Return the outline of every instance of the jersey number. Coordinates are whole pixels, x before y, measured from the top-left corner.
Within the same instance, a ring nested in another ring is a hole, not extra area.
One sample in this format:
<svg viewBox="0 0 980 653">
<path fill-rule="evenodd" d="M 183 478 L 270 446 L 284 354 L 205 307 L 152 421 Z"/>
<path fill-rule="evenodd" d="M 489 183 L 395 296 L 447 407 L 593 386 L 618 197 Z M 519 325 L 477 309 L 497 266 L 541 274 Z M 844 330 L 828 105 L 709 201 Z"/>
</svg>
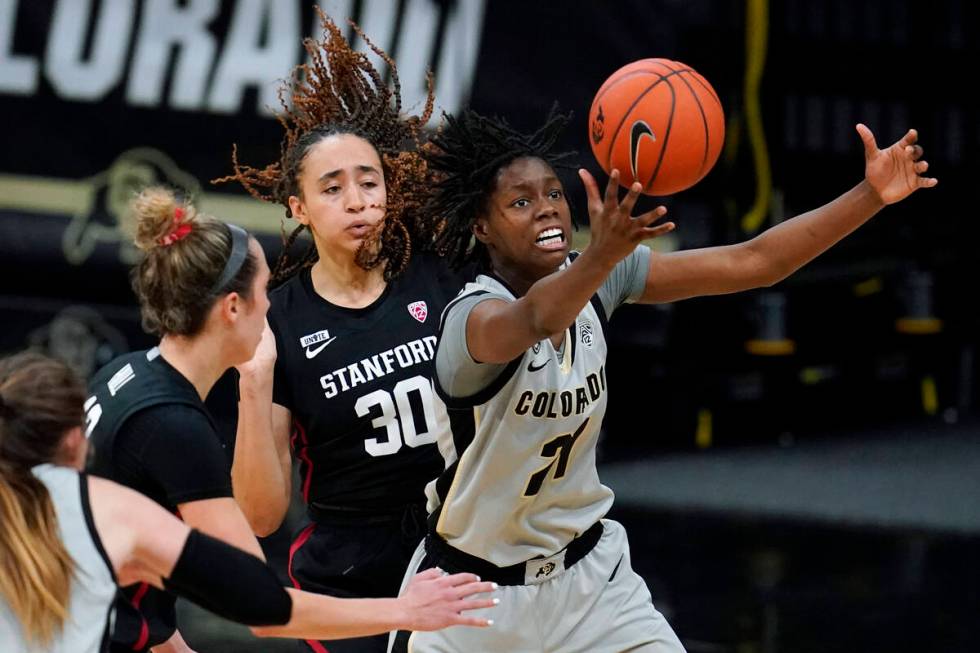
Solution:
<svg viewBox="0 0 980 653">
<path fill-rule="evenodd" d="M 559 479 L 565 476 L 571 451 L 580 435 L 584 432 L 590 418 L 587 418 L 574 433 L 568 433 L 560 435 L 544 444 L 540 453 L 541 457 L 553 459 L 547 465 L 533 474 L 530 478 L 524 492 L 524 497 L 531 497 L 539 493 L 551 469 L 555 467 L 554 479 Z"/>
<path fill-rule="evenodd" d="M 433 428 L 436 422 L 433 394 L 429 380 L 420 375 L 398 382 L 391 393 L 386 390 L 377 390 L 359 398 L 355 404 L 355 411 L 360 418 L 376 414 L 372 422 L 373 427 L 386 429 L 386 439 L 370 438 L 364 441 L 365 450 L 372 456 L 392 455 L 400 450 L 403 443 L 414 448 L 422 445 L 434 443 L 436 438 Z M 411 399 L 413 394 L 418 398 L 417 404 L 422 410 L 421 430 L 418 429 Z"/>
<path fill-rule="evenodd" d="M 97 397 L 93 395 L 87 399 L 83 406 L 85 413 L 86 428 L 85 433 L 87 439 L 91 434 L 101 418 L 103 411 L 101 405 L 97 403 Z"/>
</svg>

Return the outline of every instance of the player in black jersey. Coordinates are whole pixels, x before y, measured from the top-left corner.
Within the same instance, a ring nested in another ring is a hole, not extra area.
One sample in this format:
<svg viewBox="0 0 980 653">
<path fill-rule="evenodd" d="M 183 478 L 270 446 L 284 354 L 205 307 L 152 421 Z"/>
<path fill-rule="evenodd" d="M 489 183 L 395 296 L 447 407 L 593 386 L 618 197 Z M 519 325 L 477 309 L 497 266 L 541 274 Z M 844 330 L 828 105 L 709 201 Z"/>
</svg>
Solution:
<svg viewBox="0 0 980 653">
<path fill-rule="evenodd" d="M 291 549 L 288 572 L 295 586 L 337 596 L 396 596 L 402 574 L 425 529 L 424 485 L 442 471 L 443 459 L 434 442 L 449 420 L 431 385 L 439 313 L 463 284 L 437 256 L 411 251 L 434 231 L 418 210 L 426 185 L 425 166 L 415 148 L 432 109 L 432 94 L 420 116 L 401 118 L 397 69 L 382 51 L 374 49 L 389 65 L 394 88 L 389 88 L 364 55 L 354 52 L 340 30 L 324 16 L 325 40 L 305 43 L 312 63 L 293 74 L 292 102 L 284 106 L 286 132 L 282 160 L 260 170 L 236 164 L 236 178 L 257 198 L 282 204 L 299 225 L 287 242 L 286 252 L 300 231 L 309 230 L 313 243 L 302 258 L 291 265 L 285 252 L 274 270 L 274 282 L 284 282 L 271 295 L 270 332 L 253 361 L 241 370 L 239 422 L 232 477 L 235 495 L 257 535 L 266 535 L 279 527 L 287 510 L 291 489 L 291 455 L 298 459 L 310 523 L 298 531 Z M 384 651 L 385 637 L 328 643 L 332 653 Z M 305 650 L 325 651 L 325 643 L 309 641 Z"/>
<path fill-rule="evenodd" d="M 106 649 L 116 583 L 165 583 L 167 588 L 225 617 L 255 626 L 256 635 L 283 637 L 339 637 L 380 632 L 396 627 L 441 628 L 450 625 L 486 626 L 486 619 L 463 616 L 460 612 L 492 605 L 492 599 L 466 599 L 468 595 L 492 591 L 491 582 L 477 582 L 472 574 L 445 576 L 435 570 L 416 578 L 410 589 L 397 599 L 349 601 L 282 588 L 276 576 L 257 558 L 188 527 L 148 498 L 105 479 L 80 474 L 89 446 L 83 432 L 85 388 L 66 364 L 29 352 L 0 359 L 0 532 L 0 651 L 7 653 L 44 650 L 101 653 Z"/>
<path fill-rule="evenodd" d="M 266 291 L 269 272 L 260 244 L 240 228 L 199 213 L 191 203 L 179 201 L 170 190 L 149 187 L 131 204 L 138 221 L 136 243 L 145 255 L 133 273 L 134 288 L 140 300 L 144 328 L 162 338 L 158 347 L 121 356 L 96 373 L 90 383 L 91 397 L 85 402 L 88 434 L 95 447 L 90 471 L 145 494 L 191 526 L 262 558 L 262 552 L 231 492 L 228 461 L 214 424 L 202 401 L 225 370 L 251 358 L 260 340 L 269 303 Z M 170 651 L 189 650 L 175 627 L 174 597 L 144 583 L 124 588 L 118 603 L 113 639 L 113 650 L 140 651 L 167 642 Z"/>
</svg>

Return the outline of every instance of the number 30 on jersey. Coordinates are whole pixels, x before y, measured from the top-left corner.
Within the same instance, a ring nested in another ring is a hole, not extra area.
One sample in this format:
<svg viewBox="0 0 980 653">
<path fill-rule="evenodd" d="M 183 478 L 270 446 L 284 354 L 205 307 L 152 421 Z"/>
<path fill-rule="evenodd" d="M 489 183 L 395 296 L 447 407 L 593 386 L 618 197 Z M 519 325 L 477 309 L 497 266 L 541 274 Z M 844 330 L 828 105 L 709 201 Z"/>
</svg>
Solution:
<svg viewBox="0 0 980 653">
<path fill-rule="evenodd" d="M 404 444 L 413 448 L 423 445 L 435 443 L 437 439 L 436 427 L 438 423 L 436 412 L 437 408 L 430 381 L 421 375 L 399 381 L 391 391 L 380 389 L 360 397 L 355 404 L 355 411 L 359 417 L 374 416 L 371 423 L 376 429 L 384 428 L 386 437 L 382 440 L 375 436 L 364 441 L 365 451 L 375 457 L 396 454 Z M 444 412 L 440 401 L 439 412 Z"/>
</svg>

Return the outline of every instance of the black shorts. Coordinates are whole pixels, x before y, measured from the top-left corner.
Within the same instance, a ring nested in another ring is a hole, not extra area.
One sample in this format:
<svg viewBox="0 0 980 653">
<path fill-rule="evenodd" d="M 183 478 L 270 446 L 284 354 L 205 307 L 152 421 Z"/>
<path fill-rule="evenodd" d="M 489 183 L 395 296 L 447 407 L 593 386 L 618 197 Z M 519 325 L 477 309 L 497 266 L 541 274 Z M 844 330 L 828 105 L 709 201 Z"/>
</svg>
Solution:
<svg viewBox="0 0 980 653">
<path fill-rule="evenodd" d="M 414 505 L 394 513 L 384 514 L 349 514 L 318 510 L 310 510 L 311 521 L 299 531 L 290 549 L 288 570 L 293 586 L 302 590 L 344 598 L 380 598 L 397 596 L 406 569 L 425 532 L 425 511 L 422 505 Z M 385 653 L 387 646 L 388 634 L 370 637 L 329 641 L 300 641 L 301 650 L 319 653 Z"/>
</svg>

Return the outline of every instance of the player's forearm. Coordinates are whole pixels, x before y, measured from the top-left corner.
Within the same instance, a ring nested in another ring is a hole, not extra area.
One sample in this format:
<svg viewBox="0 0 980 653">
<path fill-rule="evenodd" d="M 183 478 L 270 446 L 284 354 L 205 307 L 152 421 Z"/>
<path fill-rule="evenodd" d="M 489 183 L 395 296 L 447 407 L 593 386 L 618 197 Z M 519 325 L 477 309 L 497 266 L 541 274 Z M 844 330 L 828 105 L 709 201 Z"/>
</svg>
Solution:
<svg viewBox="0 0 980 653">
<path fill-rule="evenodd" d="M 536 282 L 521 299 L 528 317 L 528 322 L 536 341 L 562 331 L 574 322 L 579 313 L 605 281 L 615 265 L 603 259 L 586 249 L 572 264 L 563 270 L 548 276 Z"/>
<path fill-rule="evenodd" d="M 271 388 L 267 392 L 250 384 L 249 380 L 243 377 L 240 386 L 241 397 L 239 402 L 238 423 L 232 469 L 232 479 L 233 493 L 252 529 L 259 536 L 269 535 L 279 527 L 288 509 L 290 491 L 288 474 L 290 470 L 284 470 L 281 460 L 282 454 L 276 444 L 273 431 Z"/>
<path fill-rule="evenodd" d="M 290 622 L 281 626 L 253 627 L 253 632 L 260 637 L 289 637 L 303 639 L 338 639 L 378 634 L 409 627 L 398 599 L 341 599 L 287 589 L 293 601 Z"/>
<path fill-rule="evenodd" d="M 765 261 L 763 285 L 770 285 L 785 278 L 825 251 L 873 217 L 884 205 L 876 192 L 865 180 L 830 203 L 781 223 L 759 235 L 749 243 L 751 249 Z"/>
</svg>

